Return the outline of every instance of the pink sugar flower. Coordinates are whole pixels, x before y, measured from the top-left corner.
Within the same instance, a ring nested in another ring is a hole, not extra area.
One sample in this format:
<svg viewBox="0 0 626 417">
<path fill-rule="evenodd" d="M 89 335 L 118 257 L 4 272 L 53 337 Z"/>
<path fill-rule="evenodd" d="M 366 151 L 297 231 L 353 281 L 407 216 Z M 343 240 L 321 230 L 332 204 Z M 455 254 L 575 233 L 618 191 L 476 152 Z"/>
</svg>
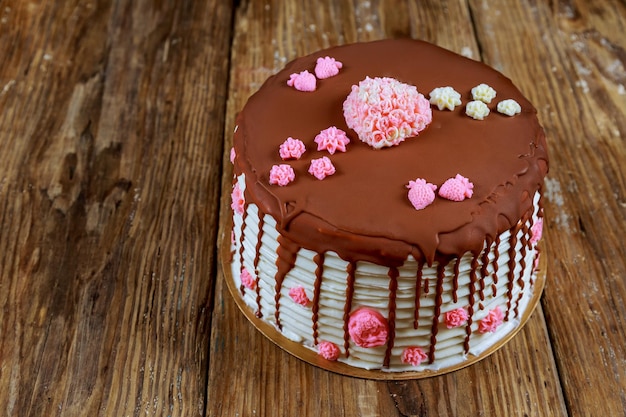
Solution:
<svg viewBox="0 0 626 417">
<path fill-rule="evenodd" d="M 360 140 L 377 149 L 397 145 L 407 138 L 416 136 L 432 122 L 432 111 L 429 102 L 415 87 L 392 78 L 371 78 L 367 77 L 357 85 L 353 85 L 350 93 L 343 104 L 343 112 L 347 125 L 356 132 Z"/>
<path fill-rule="evenodd" d="M 252 276 L 248 271 L 248 270 L 244 268 L 240 276 L 241 282 L 246 288 L 253 289 L 256 287 L 256 283 Z"/>
<path fill-rule="evenodd" d="M 423 179 L 419 178 L 414 181 L 409 181 L 407 188 L 409 189 L 408 193 L 408 197 L 410 201 L 416 210 L 420 210 L 426 207 L 432 203 L 435 199 L 435 195 L 434 191 L 437 189 L 436 185 L 427 182 Z"/>
<path fill-rule="evenodd" d="M 480 320 L 478 329 L 480 333 L 495 332 L 498 326 L 502 324 L 503 320 L 503 314 L 498 306 L 488 312 L 487 316 L 481 320 Z"/>
<path fill-rule="evenodd" d="M 361 307 L 353 312 L 350 316 L 348 324 L 348 330 L 351 338 L 356 345 L 362 347 L 367 348 L 381 346 L 387 342 L 388 336 L 388 324 L 386 319 L 377 311 L 366 307 Z"/>
<path fill-rule="evenodd" d="M 333 58 L 328 56 L 323 58 L 322 57 L 318 58 L 316 62 L 316 66 L 314 72 L 318 79 L 325 79 L 334 76 L 338 74 L 343 65 L 341 62 L 337 61 Z"/>
<path fill-rule="evenodd" d="M 295 302 L 303 306 L 307 306 L 310 302 L 310 300 L 307 295 L 305 289 L 301 286 L 297 286 L 292 288 L 289 290 L 289 295 L 292 299 Z"/>
<path fill-rule="evenodd" d="M 332 155 L 337 151 L 346 152 L 346 146 L 350 141 L 345 132 L 337 127 L 333 126 L 323 130 L 318 133 L 313 141 L 318 144 L 317 151 L 327 150 Z"/>
<path fill-rule="evenodd" d="M 295 179 L 295 173 L 293 169 L 290 165 L 284 164 L 275 165 L 270 169 L 269 183 L 274 185 L 285 186 L 291 182 Z"/>
<path fill-rule="evenodd" d="M 473 190 L 474 184 L 464 177 L 458 174 L 453 178 L 446 180 L 439 190 L 439 195 L 444 198 L 454 201 L 462 201 L 466 198 L 471 198 L 473 194 Z"/>
<path fill-rule="evenodd" d="M 297 90 L 301 91 L 310 92 L 315 91 L 317 81 L 314 75 L 305 70 L 299 73 L 294 73 L 290 75 L 290 79 L 287 81 L 288 86 L 293 87 Z"/>
<path fill-rule="evenodd" d="M 468 312 L 463 308 L 457 308 L 457 309 L 449 311 L 445 313 L 445 324 L 448 329 L 454 328 L 463 325 L 467 322 L 468 316 Z"/>
<path fill-rule="evenodd" d="M 333 342 L 323 341 L 318 344 L 317 348 L 319 355 L 326 359 L 331 361 L 335 361 L 339 358 L 340 354 L 340 350 Z"/>
<path fill-rule="evenodd" d="M 234 212 L 241 215 L 245 212 L 244 211 L 245 201 L 243 193 L 239 185 L 240 184 L 236 182 L 231 193 L 231 207 Z"/>
<path fill-rule="evenodd" d="M 236 157 L 236 153 L 234 147 L 231 147 L 230 152 L 229 158 L 231 163 L 234 163 L 235 157 Z"/>
<path fill-rule="evenodd" d="M 300 140 L 289 137 L 279 146 L 279 153 L 280 157 L 284 160 L 291 159 L 299 159 L 306 150 L 304 143 Z"/>
<path fill-rule="evenodd" d="M 540 240 L 542 236 L 543 226 L 543 219 L 539 218 L 533 225 L 531 228 L 531 235 L 530 242 L 533 246 L 534 245 Z"/>
<path fill-rule="evenodd" d="M 324 157 L 316 159 L 311 160 L 310 166 L 308 172 L 314 176 L 319 180 L 323 180 L 326 176 L 333 175 L 336 171 L 334 166 L 328 157 L 324 156 Z"/>
<path fill-rule="evenodd" d="M 413 366 L 418 366 L 428 357 L 422 348 L 418 347 L 407 347 L 402 353 L 401 358 L 402 362 L 407 364 L 411 364 Z"/>
</svg>

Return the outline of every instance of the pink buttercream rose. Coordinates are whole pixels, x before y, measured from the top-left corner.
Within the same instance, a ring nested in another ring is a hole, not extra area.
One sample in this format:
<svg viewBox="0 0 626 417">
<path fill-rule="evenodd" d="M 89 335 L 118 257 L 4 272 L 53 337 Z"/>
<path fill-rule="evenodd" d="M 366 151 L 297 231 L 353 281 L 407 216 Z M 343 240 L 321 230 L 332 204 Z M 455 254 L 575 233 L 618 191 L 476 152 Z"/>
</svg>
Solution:
<svg viewBox="0 0 626 417">
<path fill-rule="evenodd" d="M 428 357 L 422 348 L 418 347 L 408 347 L 402 352 L 401 359 L 403 363 L 411 364 L 413 366 L 417 366 Z"/>
<path fill-rule="evenodd" d="M 339 358 L 340 354 L 340 350 L 333 342 L 323 341 L 318 344 L 317 348 L 319 355 L 326 359 L 331 361 L 335 361 Z"/>
<path fill-rule="evenodd" d="M 290 78 L 287 82 L 288 85 L 300 91 L 310 92 L 315 91 L 317 78 L 306 70 L 299 73 L 294 73 L 290 75 Z"/>
<path fill-rule="evenodd" d="M 245 202 L 243 193 L 238 183 L 236 183 L 231 193 L 231 207 L 235 213 L 242 215 L 244 211 Z"/>
<path fill-rule="evenodd" d="M 346 152 L 346 146 L 350 141 L 345 132 L 338 128 L 333 126 L 321 131 L 313 140 L 318 144 L 317 151 L 327 150 L 331 155 L 337 151 Z"/>
<path fill-rule="evenodd" d="M 435 199 L 435 195 L 436 185 L 427 182 L 423 179 L 419 178 L 414 181 L 409 181 L 407 188 L 409 189 L 408 194 L 409 200 L 416 210 L 420 210 L 426 207 L 432 203 Z"/>
<path fill-rule="evenodd" d="M 301 286 L 297 286 L 292 288 L 289 290 L 289 295 L 292 299 L 295 302 L 303 306 L 307 306 L 310 302 L 310 300 L 307 295 L 305 289 Z"/>
<path fill-rule="evenodd" d="M 248 271 L 248 270 L 244 268 L 240 276 L 241 282 L 246 288 L 253 289 L 256 287 L 256 283 L 252 276 Z"/>
<path fill-rule="evenodd" d="M 351 338 L 356 345 L 366 348 L 375 347 L 383 345 L 387 342 L 388 336 L 388 324 L 386 319 L 377 311 L 366 307 L 361 307 L 353 312 L 350 316 L 348 326 L 348 330 Z"/>
<path fill-rule="evenodd" d="M 280 157 L 284 160 L 291 159 L 299 159 L 306 150 L 304 143 L 300 140 L 289 137 L 279 146 L 279 153 Z"/>
<path fill-rule="evenodd" d="M 478 329 L 480 333 L 495 332 L 497 328 L 503 321 L 503 314 L 498 306 L 488 312 L 487 316 L 480 320 Z"/>
<path fill-rule="evenodd" d="M 468 318 L 468 312 L 463 308 L 459 308 L 445 313 L 445 323 L 447 328 L 451 328 L 458 327 L 465 324 Z"/>
<path fill-rule="evenodd" d="M 293 169 L 290 165 L 284 164 L 275 165 L 270 169 L 269 183 L 274 185 L 285 186 L 291 182 L 295 179 L 295 173 Z"/>
<path fill-rule="evenodd" d="M 326 176 L 333 175 L 336 171 L 334 166 L 328 157 L 324 157 L 317 159 L 311 160 L 310 166 L 308 172 L 314 176 L 319 180 L 323 180 Z"/>
<path fill-rule="evenodd" d="M 530 242 L 533 246 L 534 245 L 540 240 L 542 236 L 543 226 L 543 219 L 539 218 L 533 225 L 531 228 L 531 235 Z"/>
<path fill-rule="evenodd" d="M 444 198 L 454 201 L 462 201 L 466 198 L 472 198 L 473 192 L 474 184 L 462 175 L 458 174 L 453 178 L 446 180 L 439 190 L 439 195 Z"/>
<path fill-rule="evenodd" d="M 314 71 L 317 78 L 321 79 L 325 79 L 334 76 L 338 74 L 343 65 L 341 62 L 337 61 L 334 58 L 326 56 L 328 57 L 319 57 L 316 62 L 316 66 Z"/>
</svg>

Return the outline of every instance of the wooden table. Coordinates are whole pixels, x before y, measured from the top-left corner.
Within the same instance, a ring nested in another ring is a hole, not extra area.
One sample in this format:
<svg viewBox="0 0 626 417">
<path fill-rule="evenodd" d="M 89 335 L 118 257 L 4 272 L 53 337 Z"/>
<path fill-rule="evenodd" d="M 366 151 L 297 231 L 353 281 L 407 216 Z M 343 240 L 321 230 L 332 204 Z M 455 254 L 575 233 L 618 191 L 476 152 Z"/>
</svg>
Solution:
<svg viewBox="0 0 626 417">
<path fill-rule="evenodd" d="M 0 414 L 10 416 L 411 416 L 620 416 L 626 406 L 626 169 L 626 4 L 617 0 L 506 1 L 502 0 L 347 1 L 325 0 L 174 1 L 1 0 L 0 15 Z M 422 38 L 489 64 L 510 77 L 537 107 L 549 139 L 552 166 L 544 189 L 547 224 L 543 246 L 548 254 L 548 281 L 541 304 L 523 330 L 501 350 L 474 366 L 443 376 L 418 381 L 380 382 L 339 376 L 303 363 L 280 350 L 255 330 L 237 309 L 224 286 L 217 243 L 228 221 L 231 168 L 228 159 L 235 114 L 264 80 L 293 58 L 332 45 L 389 37 Z"/>
</svg>

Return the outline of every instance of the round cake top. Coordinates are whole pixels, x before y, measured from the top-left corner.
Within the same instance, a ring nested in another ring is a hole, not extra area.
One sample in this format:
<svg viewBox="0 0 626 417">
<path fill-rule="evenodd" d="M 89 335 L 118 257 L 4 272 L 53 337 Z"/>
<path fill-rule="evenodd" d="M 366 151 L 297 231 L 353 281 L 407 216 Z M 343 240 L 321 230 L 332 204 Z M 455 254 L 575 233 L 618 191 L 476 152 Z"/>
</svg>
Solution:
<svg viewBox="0 0 626 417">
<path fill-rule="evenodd" d="M 479 252 L 487 240 L 515 225 L 531 209 L 533 197 L 548 170 L 548 159 L 544 132 L 538 122 L 535 109 L 508 78 L 488 66 L 422 41 L 403 39 L 354 44 L 327 49 L 295 60 L 271 78 L 251 97 L 238 117 L 234 140 L 235 174 L 246 174 L 245 201 L 256 203 L 261 211 L 275 218 L 280 232 L 295 244 L 322 253 L 332 250 L 347 261 L 366 260 L 389 266 L 402 264 L 409 254 L 430 263 L 439 257 L 459 256 L 468 251 Z M 390 79 L 416 88 L 427 99 L 434 88 L 450 86 L 460 94 L 461 104 L 449 110 L 431 106 L 432 118 L 417 134 L 391 146 L 377 149 L 362 141 L 354 130 L 349 128 L 344 115 L 344 104 L 354 87 L 367 78 Z M 471 89 L 485 83 L 498 94 L 487 106 L 491 111 L 482 121 L 466 115 L 467 104 L 473 100 Z M 417 211 L 408 195 L 410 182 L 418 179 L 437 187 L 432 203 Z M 463 176 L 472 186 L 462 201 L 453 201 L 438 195 L 447 179 Z M 325 78 L 314 76 L 318 58 L 333 57 L 336 75 Z M 514 99 L 522 107 L 519 114 L 508 116 L 495 111 L 497 104 L 504 99 Z M 282 159 L 279 148 L 291 137 L 290 147 L 306 149 L 298 159 Z M 291 172 L 293 180 L 280 186 L 275 173 L 281 170 L 280 175 Z"/>
</svg>

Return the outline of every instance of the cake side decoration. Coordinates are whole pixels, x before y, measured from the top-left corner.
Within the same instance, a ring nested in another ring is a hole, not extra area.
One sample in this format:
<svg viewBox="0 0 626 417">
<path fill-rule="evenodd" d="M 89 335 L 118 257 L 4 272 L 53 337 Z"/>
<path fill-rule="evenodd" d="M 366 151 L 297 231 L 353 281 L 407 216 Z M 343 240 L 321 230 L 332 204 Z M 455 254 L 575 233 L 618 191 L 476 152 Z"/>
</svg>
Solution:
<svg viewBox="0 0 626 417">
<path fill-rule="evenodd" d="M 273 185 L 285 186 L 291 182 L 295 179 L 295 173 L 293 169 L 290 165 L 286 164 L 281 164 L 272 166 L 269 176 L 269 183 Z"/>
<path fill-rule="evenodd" d="M 284 160 L 293 159 L 299 159 L 306 150 L 304 143 L 300 140 L 289 137 L 279 146 L 279 153 L 280 157 Z"/>
<path fill-rule="evenodd" d="M 319 355 L 326 359 L 330 361 L 335 361 L 339 358 L 340 354 L 340 350 L 336 344 L 327 341 L 323 341 L 318 344 L 317 348 Z"/>
<path fill-rule="evenodd" d="M 310 300 L 307 295 L 305 289 L 301 286 L 297 286 L 292 288 L 289 290 L 289 295 L 295 303 L 305 306 L 309 305 L 311 301 Z"/>
<path fill-rule="evenodd" d="M 340 69 L 343 67 L 343 64 L 331 57 L 325 56 L 327 57 L 321 57 L 317 59 L 316 64 L 314 71 L 318 79 L 324 79 L 329 78 L 338 74 Z"/>
<path fill-rule="evenodd" d="M 294 73 L 290 75 L 290 79 L 286 82 L 288 86 L 293 87 L 297 90 L 307 92 L 311 92 L 316 90 L 316 86 L 317 80 L 315 76 L 306 70 L 299 73 Z"/>
<path fill-rule="evenodd" d="M 334 126 L 332 126 L 319 132 L 316 136 L 314 140 L 317 145 L 317 151 L 327 150 L 332 156 L 336 151 L 346 152 L 346 146 L 350 141 L 345 132 Z"/>
<path fill-rule="evenodd" d="M 503 323 L 504 316 L 499 306 L 489 311 L 486 317 L 480 320 L 478 329 L 480 333 L 491 333 L 495 332 L 498 327 Z"/>
<path fill-rule="evenodd" d="M 474 100 L 478 100 L 485 103 L 489 104 L 496 95 L 496 91 L 491 87 L 487 84 L 481 83 L 471 89 L 471 93 Z"/>
<path fill-rule="evenodd" d="M 419 347 L 406 347 L 402 353 L 401 358 L 402 362 L 414 366 L 419 366 L 422 362 L 428 358 L 427 352 L 426 354 L 423 349 Z"/>
<path fill-rule="evenodd" d="M 241 272 L 240 276 L 241 282 L 243 286 L 249 289 L 254 289 L 256 285 L 256 283 L 254 279 L 250 273 L 245 267 Z"/>
<path fill-rule="evenodd" d="M 239 183 L 235 183 L 235 184 L 231 193 L 231 207 L 235 213 L 242 215 L 244 211 L 245 201 L 244 196 Z"/>
<path fill-rule="evenodd" d="M 457 106 L 461 105 L 461 95 L 453 88 L 449 86 L 444 87 L 438 87 L 432 90 L 429 95 L 430 99 L 429 102 L 432 104 L 437 106 L 439 110 L 447 109 L 451 111 Z"/>
<path fill-rule="evenodd" d="M 350 93 L 343 104 L 343 112 L 347 125 L 357 133 L 359 139 L 376 149 L 398 145 L 407 138 L 416 136 L 429 125 L 432 120 L 432 112 L 429 101 L 413 86 L 388 77 L 378 78 L 367 77 L 357 85 L 353 85 Z"/>
<path fill-rule="evenodd" d="M 333 175 L 336 171 L 334 166 L 328 157 L 325 156 L 320 158 L 311 160 L 310 165 L 308 172 L 319 180 L 322 180 L 328 176 Z"/>
<path fill-rule="evenodd" d="M 449 329 L 457 327 L 464 325 L 467 321 L 468 317 L 468 311 L 464 308 L 461 307 L 454 310 L 445 313 L 445 318 L 444 320 L 447 328 Z"/>
<path fill-rule="evenodd" d="M 236 154 L 234 147 L 231 147 L 229 155 L 229 159 L 232 165 L 233 164 L 235 160 Z"/>
<path fill-rule="evenodd" d="M 416 210 L 420 210 L 428 206 L 434 201 L 435 197 L 435 191 L 438 187 L 434 184 L 428 183 L 423 179 L 419 178 L 413 181 L 409 181 L 409 183 L 406 187 L 409 189 L 408 194 L 408 198 Z"/>
<path fill-rule="evenodd" d="M 478 100 L 474 100 L 467 103 L 466 108 L 466 115 L 467 115 L 476 120 L 482 120 L 489 115 L 490 111 L 487 105 L 483 102 Z"/>
<path fill-rule="evenodd" d="M 467 198 L 472 198 L 474 185 L 468 178 L 466 178 L 458 173 L 454 178 L 450 178 L 446 180 L 439 190 L 439 195 L 444 198 L 454 201 L 462 201 Z"/>
<path fill-rule="evenodd" d="M 349 334 L 353 342 L 358 346 L 365 348 L 369 348 L 381 346 L 387 343 L 389 328 L 387 321 L 378 311 L 365 307 L 361 307 L 350 314 L 348 325 Z"/>
<path fill-rule="evenodd" d="M 515 100 L 511 99 L 501 100 L 497 105 L 497 111 L 502 114 L 509 116 L 513 116 L 521 112 L 521 106 Z"/>
<path fill-rule="evenodd" d="M 530 244 L 532 245 L 536 245 L 541 238 L 542 237 L 543 225 L 543 219 L 539 218 L 533 225 L 531 228 L 531 236 L 529 240 Z"/>
</svg>

